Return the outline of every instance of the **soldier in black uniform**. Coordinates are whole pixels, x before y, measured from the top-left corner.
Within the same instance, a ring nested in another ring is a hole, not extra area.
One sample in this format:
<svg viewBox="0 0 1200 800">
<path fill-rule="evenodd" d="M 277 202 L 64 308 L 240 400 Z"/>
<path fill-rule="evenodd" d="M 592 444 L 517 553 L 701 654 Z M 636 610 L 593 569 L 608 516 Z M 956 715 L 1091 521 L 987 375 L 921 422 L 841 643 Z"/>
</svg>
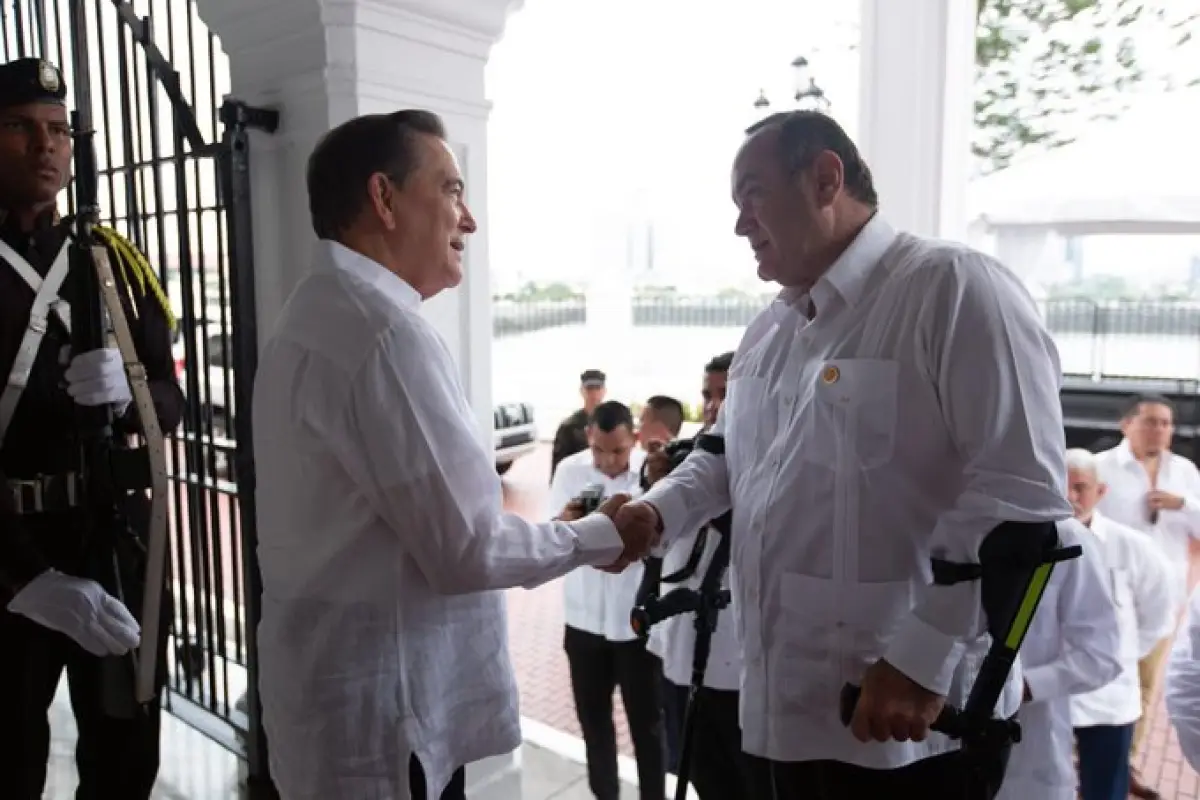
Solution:
<svg viewBox="0 0 1200 800">
<path fill-rule="evenodd" d="M 140 642 L 139 615 L 144 584 L 144 536 L 129 535 L 125 546 L 90 540 L 83 532 L 92 528 L 78 506 L 80 455 L 73 414 L 74 405 L 111 405 L 117 434 L 140 434 L 138 416 L 120 354 L 112 348 L 72 356 L 69 347 L 70 314 L 61 301 L 74 297 L 64 249 L 71 237 L 71 223 L 56 213 L 56 199 L 70 177 L 72 146 L 62 77 L 55 65 L 33 58 L 0 65 L 0 368 L 6 378 L 0 398 L 0 774 L 0 796 L 6 800 L 35 800 L 42 797 L 51 740 L 47 712 L 65 668 L 78 732 L 79 800 L 142 800 L 151 794 L 159 763 L 159 710 L 157 701 L 120 719 L 104 701 L 104 675 L 120 674 L 106 668 Z M 184 404 L 171 353 L 173 319 L 152 270 L 131 244 L 108 229 L 96 228 L 97 239 L 106 245 L 141 362 L 145 365 L 160 425 L 165 433 L 179 425 Z M 144 530 L 149 518 L 147 493 L 126 486 L 129 519 Z M 99 584 L 104 567 L 122 575 L 125 605 Z M 163 656 L 169 615 L 163 615 L 158 645 Z"/>
<path fill-rule="evenodd" d="M 565 458 L 589 448 L 587 430 L 592 412 L 606 398 L 606 374 L 599 370 L 587 369 L 580 376 L 580 393 L 584 403 L 584 407 L 574 412 L 563 421 L 557 429 L 552 448 L 551 463 L 551 481 L 559 463 Z"/>
</svg>

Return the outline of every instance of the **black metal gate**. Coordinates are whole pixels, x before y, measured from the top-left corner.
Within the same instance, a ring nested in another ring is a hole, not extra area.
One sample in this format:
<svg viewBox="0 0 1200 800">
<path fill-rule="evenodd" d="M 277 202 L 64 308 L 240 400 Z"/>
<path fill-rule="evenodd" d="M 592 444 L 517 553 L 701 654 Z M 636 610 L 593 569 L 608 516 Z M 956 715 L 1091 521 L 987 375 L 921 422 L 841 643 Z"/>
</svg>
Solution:
<svg viewBox="0 0 1200 800">
<path fill-rule="evenodd" d="M 67 78 L 69 95 L 80 78 L 89 80 L 104 221 L 132 240 L 157 268 L 179 322 L 175 349 L 177 370 L 189 401 L 185 420 L 168 447 L 172 475 L 170 571 L 174 601 L 168 702 L 171 712 L 248 760 L 251 777 L 266 775 L 257 709 L 255 633 L 259 593 L 255 546 L 249 391 L 255 369 L 257 346 L 249 193 L 248 127 L 275 130 L 276 114 L 221 99 L 228 91 L 228 65 L 217 40 L 202 24 L 193 0 L 0 0 L 4 61 L 37 55 L 58 64 Z M 86 36 L 91 63 L 85 70 L 70 63 L 73 36 Z M 84 9 L 80 30 L 71 26 L 71 5 L 78 3 Z"/>
</svg>

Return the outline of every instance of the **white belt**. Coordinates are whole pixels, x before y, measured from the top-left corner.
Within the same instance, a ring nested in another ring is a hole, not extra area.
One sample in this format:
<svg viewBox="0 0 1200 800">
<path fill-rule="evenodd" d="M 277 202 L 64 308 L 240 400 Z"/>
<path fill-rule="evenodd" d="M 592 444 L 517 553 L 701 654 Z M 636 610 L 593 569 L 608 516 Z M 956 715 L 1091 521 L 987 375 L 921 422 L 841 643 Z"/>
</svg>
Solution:
<svg viewBox="0 0 1200 800">
<path fill-rule="evenodd" d="M 70 306 L 58 297 L 58 292 L 69 271 L 70 238 L 64 242 L 44 280 L 26 260 L 4 241 L 0 239 L 0 255 L 36 293 L 31 309 L 27 329 L 19 347 L 0 399 L 0 444 L 2 444 L 20 399 L 26 387 L 49 322 L 50 313 L 54 313 L 70 333 Z"/>
</svg>

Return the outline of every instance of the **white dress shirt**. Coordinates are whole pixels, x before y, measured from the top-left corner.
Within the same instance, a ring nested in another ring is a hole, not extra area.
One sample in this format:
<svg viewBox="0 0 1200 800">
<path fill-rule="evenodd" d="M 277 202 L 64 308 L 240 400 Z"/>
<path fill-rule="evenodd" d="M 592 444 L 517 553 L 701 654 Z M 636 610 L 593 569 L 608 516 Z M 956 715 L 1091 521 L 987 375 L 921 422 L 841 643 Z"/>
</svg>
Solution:
<svg viewBox="0 0 1200 800">
<path fill-rule="evenodd" d="M 1191 593 L 1184 629 L 1176 638 L 1167 665 L 1165 697 L 1169 717 L 1176 730 L 1181 751 L 1192 769 L 1200 771 L 1200 586 Z"/>
<path fill-rule="evenodd" d="M 1142 715 L 1138 661 L 1149 653 L 1159 641 L 1169 635 L 1174 624 L 1173 597 L 1169 579 L 1170 569 L 1162 555 L 1147 537 L 1094 511 L 1089 528 L 1093 540 L 1099 542 L 1111 594 L 1117 607 L 1121 643 L 1119 655 L 1122 670 L 1116 678 L 1097 690 L 1071 697 L 1071 719 L 1074 727 L 1115 726 L 1135 723 Z"/>
<path fill-rule="evenodd" d="M 1019 653 L 1024 677 L 1033 699 L 1023 704 L 1018 714 L 1023 738 L 1013 747 L 999 800 L 1075 800 L 1077 779 L 1072 760 L 1074 740 L 1070 711 L 1070 696 L 1100 688 L 1120 674 L 1120 630 L 1116 606 L 1109 592 L 1108 572 L 1097 541 L 1073 518 L 1057 524 L 1062 545 L 1082 544 L 1084 554 L 1055 568 Z"/>
<path fill-rule="evenodd" d="M 1051 521 L 1069 518 L 1057 352 L 1021 280 L 992 259 L 962 246 L 898 234 L 877 214 L 809 293 L 817 312 L 811 323 L 801 312 L 810 298 L 786 291 L 750 324 L 733 360 L 724 404 L 713 432 L 726 436 L 724 458 L 698 451 L 646 495 L 662 515 L 666 542 L 733 506 L 734 608 L 743 645 L 741 708 L 744 750 L 756 756 L 785 761 L 831 759 L 874 768 L 896 768 L 958 747 L 939 733 L 922 742 L 859 743 L 839 720 L 839 694 L 844 682 L 860 682 L 867 667 L 881 656 L 925 687 L 962 706 L 989 644 L 977 580 L 948 587 L 932 585 L 931 555 L 974 563 L 980 541 L 1004 521 Z M 998 711 L 1011 715 L 1020 703 L 1020 675 L 1014 673 Z"/>
<path fill-rule="evenodd" d="M 501 489 L 489 448 L 484 447 L 449 350 L 421 313 L 418 293 L 383 267 L 337 244 L 319 242 L 313 271 L 295 288 L 260 359 L 252 410 L 257 467 L 258 549 L 264 586 L 260 629 L 261 694 L 273 776 L 286 800 L 409 800 L 409 755 L 415 752 L 424 766 L 431 799 L 439 797 L 455 767 L 512 750 L 520 744 L 517 690 L 507 650 L 506 609 L 501 588 L 549 581 L 580 565 L 612 563 L 624 548 L 611 522 L 600 514 L 574 524 L 532 524 L 502 511 Z"/>
<path fill-rule="evenodd" d="M 644 570 L 640 561 L 620 573 L 613 574 L 592 568 L 577 569 L 564 577 L 564 621 L 566 625 L 617 642 L 631 641 L 636 638 L 630 618 Z M 590 486 L 603 486 L 605 498 L 621 493 L 637 496 L 641 494 L 638 476 L 646 454 L 639 449 L 632 450 L 629 469 L 612 479 L 596 468 L 593 455 L 590 449 L 569 456 L 560 462 L 554 474 L 548 499 L 548 518 L 556 517 L 570 501 Z"/>
<path fill-rule="evenodd" d="M 1187 598 L 1190 538 L 1200 538 L 1200 472 L 1192 462 L 1183 456 L 1169 452 L 1163 454 L 1156 485 L 1152 488 L 1146 468 L 1134 457 L 1127 440 L 1113 448 L 1098 454 L 1096 463 L 1099 477 L 1109 488 L 1097 507 L 1110 519 L 1147 534 L 1157 543 L 1171 568 L 1170 582 L 1174 593 L 1173 605 L 1177 613 Z M 1184 507 L 1179 510 L 1160 510 L 1156 522 L 1151 522 L 1145 497 L 1154 488 L 1184 497 Z"/>
<path fill-rule="evenodd" d="M 695 614 L 681 614 L 658 623 L 652 630 L 648 647 L 663 660 L 664 677 L 679 686 L 691 686 L 696 637 Z M 717 626 L 711 637 L 710 650 L 705 672 L 704 685 L 709 688 L 727 691 L 739 691 L 741 682 L 741 649 L 736 630 L 735 616 L 730 606 L 719 612 Z M 678 584 L 662 584 L 661 593 L 665 594 L 677 588 L 698 589 L 720 542 L 720 535 L 714 528 L 707 531 L 703 553 L 693 576 Z M 680 536 L 671 546 L 664 556 L 662 573 L 666 575 L 679 570 L 686 564 L 700 532 L 694 531 Z M 727 569 L 723 585 L 727 590 L 730 585 L 730 575 Z"/>
</svg>

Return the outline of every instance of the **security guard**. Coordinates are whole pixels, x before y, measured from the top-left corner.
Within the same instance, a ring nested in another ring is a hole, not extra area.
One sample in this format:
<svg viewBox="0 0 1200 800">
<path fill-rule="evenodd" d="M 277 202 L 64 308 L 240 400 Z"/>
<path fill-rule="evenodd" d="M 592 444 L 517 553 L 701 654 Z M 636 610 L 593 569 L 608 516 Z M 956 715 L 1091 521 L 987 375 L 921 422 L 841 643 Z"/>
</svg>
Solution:
<svg viewBox="0 0 1200 800">
<path fill-rule="evenodd" d="M 78 732 L 79 798 L 148 799 L 156 778 L 159 760 L 159 709 L 156 701 L 119 719 L 104 699 L 113 660 L 138 645 L 145 563 L 141 531 L 124 549 L 85 538 L 88 522 L 78 505 L 80 453 L 73 415 L 75 405 L 112 406 L 115 433 L 126 437 L 142 432 L 121 356 L 115 348 L 72 355 L 69 334 L 73 278 L 68 268 L 72 223 L 56 213 L 56 198 L 71 176 L 72 144 L 62 76 L 56 66 L 38 59 L 21 59 L 0 66 L 0 367 L 5 377 L 0 397 L 0 796 L 13 800 L 41 799 L 46 775 L 50 738 L 47 713 L 65 668 Z M 185 401 L 176 379 L 171 347 L 174 320 L 152 270 L 135 247 L 109 229 L 96 228 L 96 237 L 107 249 L 140 361 L 145 367 L 160 426 L 165 433 L 178 426 Z M 126 517 L 144 532 L 149 515 L 145 491 L 129 490 Z M 93 579 L 105 568 L 120 575 L 125 605 Z M 165 653 L 166 622 L 159 626 L 159 654 Z"/>
<path fill-rule="evenodd" d="M 598 369 L 587 369 L 580 374 L 580 392 L 584 405 L 561 422 L 556 432 L 552 447 L 551 462 L 551 480 L 559 464 L 564 458 L 587 449 L 589 445 L 587 432 L 591 415 L 595 408 L 606 399 L 606 374 Z"/>
</svg>

